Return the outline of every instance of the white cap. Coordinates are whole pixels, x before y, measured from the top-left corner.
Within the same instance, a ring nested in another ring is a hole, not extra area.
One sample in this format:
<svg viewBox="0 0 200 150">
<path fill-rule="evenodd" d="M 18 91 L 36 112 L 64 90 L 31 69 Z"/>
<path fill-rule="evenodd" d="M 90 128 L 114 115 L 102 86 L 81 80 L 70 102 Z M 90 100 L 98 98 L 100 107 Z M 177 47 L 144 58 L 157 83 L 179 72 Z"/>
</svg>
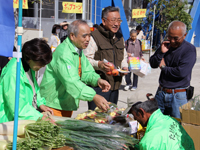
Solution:
<svg viewBox="0 0 200 150">
<path fill-rule="evenodd" d="M 131 95 L 133 96 L 127 98 L 127 103 L 128 107 L 123 111 L 122 115 L 127 115 L 125 114 L 130 113 L 130 110 L 132 106 L 136 104 L 141 103 L 141 101 L 138 101 L 138 93 L 137 92 L 133 94 L 135 95 Z"/>
</svg>

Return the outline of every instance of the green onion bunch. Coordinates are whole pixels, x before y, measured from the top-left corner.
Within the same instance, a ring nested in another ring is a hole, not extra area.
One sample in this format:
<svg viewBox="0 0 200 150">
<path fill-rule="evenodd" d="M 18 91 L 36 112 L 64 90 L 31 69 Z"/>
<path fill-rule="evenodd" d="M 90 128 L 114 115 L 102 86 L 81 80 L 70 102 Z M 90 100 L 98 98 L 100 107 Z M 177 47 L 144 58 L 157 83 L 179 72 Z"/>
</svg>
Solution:
<svg viewBox="0 0 200 150">
<path fill-rule="evenodd" d="M 79 120 L 67 120 L 63 121 L 60 121 L 56 122 L 62 129 L 60 130 L 63 135 L 65 136 L 67 145 L 75 148 L 75 150 L 116 150 L 125 149 L 129 150 L 130 148 L 134 148 L 134 145 L 138 143 L 139 141 L 128 134 L 130 130 L 131 129 L 120 126 L 105 124 L 100 124 L 92 122 L 85 121 Z"/>
</svg>

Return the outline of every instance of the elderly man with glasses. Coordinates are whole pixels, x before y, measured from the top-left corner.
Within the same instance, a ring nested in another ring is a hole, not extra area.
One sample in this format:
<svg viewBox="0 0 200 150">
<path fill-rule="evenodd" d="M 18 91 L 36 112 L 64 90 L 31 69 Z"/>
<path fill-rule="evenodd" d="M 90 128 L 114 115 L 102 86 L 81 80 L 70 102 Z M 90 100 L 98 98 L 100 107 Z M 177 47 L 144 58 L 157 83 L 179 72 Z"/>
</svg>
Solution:
<svg viewBox="0 0 200 150">
<path fill-rule="evenodd" d="M 159 86 L 155 98 L 157 101 L 159 107 L 164 114 L 172 116 L 177 118 L 181 118 L 180 117 L 179 107 L 187 103 L 188 98 L 187 95 L 188 88 L 190 87 L 190 84 L 192 69 L 196 61 L 196 50 L 195 46 L 184 40 L 187 34 L 186 31 L 186 26 L 183 22 L 179 21 L 174 21 L 169 24 L 167 36 L 167 41 L 162 42 L 161 47 L 157 49 L 153 56 L 151 56 L 150 60 L 150 64 L 152 68 L 156 68 L 160 67 L 161 71 L 159 81 Z"/>
<path fill-rule="evenodd" d="M 109 6 L 105 8 L 104 8 L 102 12 L 102 24 L 99 25 L 97 30 L 91 33 L 91 38 L 88 47 L 84 50 L 83 51 L 86 56 L 98 74 L 100 74 L 101 78 L 106 80 L 111 84 L 111 88 L 108 92 L 104 92 L 104 94 L 98 86 L 94 88 L 96 92 L 105 98 L 109 101 L 114 103 L 117 104 L 119 92 L 119 88 L 121 84 L 122 78 L 121 74 L 117 76 L 107 75 L 106 72 L 110 71 L 110 69 L 109 64 L 104 62 L 103 60 L 105 59 L 109 62 L 113 63 L 116 67 L 120 67 L 124 70 L 128 70 L 128 67 L 125 48 L 124 44 L 124 40 L 122 35 L 119 31 L 120 25 L 122 21 L 120 17 L 119 8 Z M 89 102 L 89 109 L 93 109 L 95 108 L 95 104 L 93 102 Z"/>
<path fill-rule="evenodd" d="M 104 93 L 110 90 L 110 84 L 106 81 L 100 78 L 100 77 L 95 71 L 90 63 L 83 53 L 82 50 L 86 48 L 90 40 L 91 32 L 89 27 L 86 21 L 82 20 L 75 20 L 69 25 L 68 30 L 68 37 L 58 46 L 53 54 L 53 58 L 49 65 L 47 65 L 41 84 L 40 88 L 40 92 L 42 96 L 46 98 L 47 104 L 53 112 L 55 116 L 67 117 L 71 117 L 73 112 L 77 110 L 79 107 L 80 100 L 87 101 L 93 101 L 101 109 L 105 111 L 109 108 L 109 105 L 105 98 L 97 94 L 92 88 L 86 85 L 96 86 L 99 85 Z"/>
</svg>

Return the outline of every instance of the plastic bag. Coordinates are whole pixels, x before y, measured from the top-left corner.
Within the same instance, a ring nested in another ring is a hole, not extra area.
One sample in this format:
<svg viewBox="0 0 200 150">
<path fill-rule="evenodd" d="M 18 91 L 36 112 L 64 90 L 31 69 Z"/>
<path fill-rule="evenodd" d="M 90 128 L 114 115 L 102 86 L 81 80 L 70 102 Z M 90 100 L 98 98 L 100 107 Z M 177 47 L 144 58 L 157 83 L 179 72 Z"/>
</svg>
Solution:
<svg viewBox="0 0 200 150">
<path fill-rule="evenodd" d="M 106 72 L 107 76 L 108 75 L 118 76 L 119 74 L 119 72 L 116 67 L 113 63 L 109 62 L 105 59 L 104 58 L 103 62 L 109 64 L 110 68 L 110 71 Z"/>
<path fill-rule="evenodd" d="M 109 103 L 109 107 L 111 107 L 106 111 L 108 112 L 103 111 L 103 110 L 98 108 L 97 106 L 93 112 L 93 110 L 89 110 L 83 113 L 76 115 L 78 116 L 74 119 L 80 120 L 84 120 L 98 123 L 106 123 L 110 124 L 110 122 L 112 122 L 114 117 L 118 115 L 122 115 L 121 114 L 124 109 L 125 108 L 118 109 L 117 105 L 113 103 Z"/>
<path fill-rule="evenodd" d="M 149 64 L 149 63 L 146 62 L 142 60 L 140 60 L 141 69 L 139 70 L 133 70 L 133 73 L 141 77 L 143 77 L 149 73 L 151 72 L 151 68 Z"/>
</svg>

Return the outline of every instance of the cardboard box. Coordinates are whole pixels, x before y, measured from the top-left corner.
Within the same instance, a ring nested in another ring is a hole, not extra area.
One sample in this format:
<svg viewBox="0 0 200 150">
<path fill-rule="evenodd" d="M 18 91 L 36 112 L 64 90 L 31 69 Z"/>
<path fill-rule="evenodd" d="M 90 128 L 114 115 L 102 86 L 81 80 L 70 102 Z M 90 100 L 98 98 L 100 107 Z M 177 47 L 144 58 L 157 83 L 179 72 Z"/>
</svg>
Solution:
<svg viewBox="0 0 200 150">
<path fill-rule="evenodd" d="M 182 122 L 190 124 L 200 125 L 200 111 L 192 110 L 191 109 L 191 105 L 192 107 L 190 100 L 188 103 L 184 105 L 179 108 L 182 116 Z"/>
<path fill-rule="evenodd" d="M 193 140 L 195 146 L 195 150 L 200 150 L 200 141 L 199 143 L 200 139 L 200 111 L 192 110 L 191 111 L 192 103 L 189 101 L 188 103 L 184 105 L 179 108 L 180 112 L 181 112 L 182 120 L 181 122 L 183 127 Z"/>
<path fill-rule="evenodd" d="M 189 135 L 193 140 L 195 146 L 195 150 L 200 150 L 200 141 L 199 143 L 200 139 L 200 126 L 196 125 L 189 124 L 182 122 L 182 125 L 183 127 Z"/>
</svg>

